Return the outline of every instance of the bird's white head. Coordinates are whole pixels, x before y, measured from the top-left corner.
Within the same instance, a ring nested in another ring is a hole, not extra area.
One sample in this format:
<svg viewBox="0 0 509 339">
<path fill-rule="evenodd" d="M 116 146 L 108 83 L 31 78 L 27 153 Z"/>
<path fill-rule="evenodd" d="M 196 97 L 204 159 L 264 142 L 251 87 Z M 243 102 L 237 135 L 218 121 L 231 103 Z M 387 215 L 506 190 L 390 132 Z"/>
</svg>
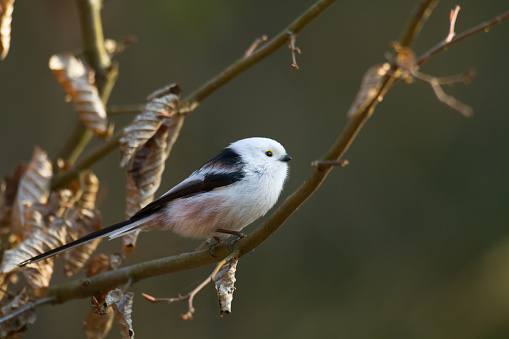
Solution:
<svg viewBox="0 0 509 339">
<path fill-rule="evenodd" d="M 246 165 L 245 168 L 264 173 L 268 171 L 271 172 L 284 172 L 285 177 L 288 169 L 288 165 L 287 162 L 292 159 L 286 152 L 285 148 L 278 142 L 272 139 L 259 137 L 253 137 L 236 141 L 229 146 L 228 148 L 239 154 Z"/>
</svg>

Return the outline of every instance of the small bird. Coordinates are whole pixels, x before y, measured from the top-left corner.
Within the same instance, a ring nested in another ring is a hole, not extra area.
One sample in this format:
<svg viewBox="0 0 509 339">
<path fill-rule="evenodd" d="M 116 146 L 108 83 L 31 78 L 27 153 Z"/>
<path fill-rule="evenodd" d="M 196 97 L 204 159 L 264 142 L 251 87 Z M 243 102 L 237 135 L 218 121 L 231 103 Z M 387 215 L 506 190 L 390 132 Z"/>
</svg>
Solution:
<svg viewBox="0 0 509 339">
<path fill-rule="evenodd" d="M 147 205 L 129 219 L 84 236 L 70 243 L 38 255 L 19 264 L 20 267 L 46 259 L 74 247 L 98 238 L 109 237 L 110 240 L 130 233 L 140 229 L 144 231 L 159 230 L 169 230 L 185 237 L 201 239 L 214 238 L 219 243 L 222 237 L 233 235 L 243 237 L 242 229 L 267 213 L 277 201 L 288 174 L 288 162 L 292 159 L 286 152 L 284 147 L 276 141 L 268 138 L 254 137 L 235 141 L 184 180 L 157 199 Z"/>
</svg>

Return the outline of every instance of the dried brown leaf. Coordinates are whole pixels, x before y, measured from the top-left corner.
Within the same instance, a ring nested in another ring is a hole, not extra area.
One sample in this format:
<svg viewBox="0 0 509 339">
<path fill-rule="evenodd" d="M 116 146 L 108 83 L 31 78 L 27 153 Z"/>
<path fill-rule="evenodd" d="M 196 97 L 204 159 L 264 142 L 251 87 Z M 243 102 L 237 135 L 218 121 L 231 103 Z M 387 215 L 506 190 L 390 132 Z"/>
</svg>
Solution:
<svg viewBox="0 0 509 339">
<path fill-rule="evenodd" d="M 20 338 L 26 330 L 26 325 L 34 323 L 36 319 L 35 310 L 26 306 L 30 305 L 29 298 L 24 289 L 19 293 L 13 297 L 7 295 L 1 300 L 0 304 L 2 305 L 0 317 L 3 318 L 8 316 L 23 307 L 26 307 L 26 311 L 6 321 L 0 322 L 0 338 Z"/>
<path fill-rule="evenodd" d="M 232 259 L 232 260 L 224 264 L 215 276 L 214 278 L 215 282 L 215 286 L 217 291 L 221 314 L 226 313 L 231 313 L 231 305 L 233 298 L 233 293 L 235 290 L 234 284 L 236 280 L 235 275 L 238 259 Z"/>
<path fill-rule="evenodd" d="M 82 193 L 79 200 L 77 202 L 77 207 L 87 210 L 91 211 L 95 209 L 95 205 L 96 201 L 97 193 L 99 189 L 99 181 L 97 177 L 94 173 L 90 171 L 86 171 L 83 176 L 81 182 L 81 189 Z"/>
<path fill-rule="evenodd" d="M 8 53 L 10 47 L 11 35 L 11 28 L 13 9 L 14 0 L 0 0 L 0 58 L 1 60 L 5 59 Z"/>
<path fill-rule="evenodd" d="M 5 251 L 0 269 L 0 274 L 6 274 L 18 268 L 18 264 L 24 261 L 47 251 L 66 244 L 67 226 L 63 225 L 59 226 L 54 225 L 48 228 L 35 230 L 29 237 L 19 244 L 16 248 Z M 49 259 L 31 264 L 23 272 L 29 284 L 35 289 L 44 288 L 48 286 L 53 272 L 53 259 Z"/>
<path fill-rule="evenodd" d="M 143 112 L 137 115 L 133 122 L 129 126 L 125 128 L 122 138 L 120 140 L 121 161 L 120 165 L 123 167 L 126 166 L 133 156 L 135 152 L 147 142 L 159 129 L 165 117 L 169 117 L 179 112 L 179 102 L 181 90 L 177 84 L 172 84 L 153 93 L 147 98 L 148 102 Z"/>
<path fill-rule="evenodd" d="M 368 69 L 363 77 L 360 88 L 347 114 L 347 116 L 351 118 L 358 114 L 362 113 L 371 103 L 377 96 L 381 88 L 383 81 L 383 77 L 386 75 L 390 68 L 390 64 L 384 63 L 386 64 L 372 66 L 372 67 Z"/>
<path fill-rule="evenodd" d="M 109 307 L 107 312 L 103 314 L 99 314 L 94 310 L 91 311 L 85 320 L 83 325 L 85 333 L 87 339 L 101 339 L 106 337 L 110 330 L 115 316 L 114 312 Z"/>
<path fill-rule="evenodd" d="M 177 114 L 165 119 L 158 130 L 135 154 L 128 173 L 127 183 L 126 204 L 126 218 L 129 218 L 153 200 L 155 192 L 159 188 L 166 161 L 178 136 L 184 120 L 183 115 Z M 141 231 L 135 231 L 123 237 L 123 249 L 125 253 L 129 253 L 134 250 L 137 238 Z"/>
<path fill-rule="evenodd" d="M 117 288 L 109 292 L 105 300 L 105 304 L 112 307 L 115 313 L 120 329 L 122 339 L 129 339 L 134 338 L 134 333 L 132 325 L 132 320 L 131 318 L 134 293 L 132 292 L 123 293 L 120 289 Z"/>
<path fill-rule="evenodd" d="M 51 57 L 49 63 L 49 67 L 54 73 L 57 79 L 64 89 L 66 93 L 70 96 L 82 122 L 97 135 L 103 137 L 108 137 L 111 132 L 108 127 L 106 112 L 103 104 L 101 100 L 94 80 L 95 74 L 93 70 L 82 61 L 70 54 L 58 54 Z"/>
<path fill-rule="evenodd" d="M 142 208 L 153 200 L 154 195 L 160 184 L 162 174 L 164 170 L 166 155 L 168 132 L 168 127 L 163 123 L 158 130 L 135 154 L 127 175 L 126 214 L 126 218 L 129 218 Z M 127 235 L 123 237 L 124 253 L 130 253 L 134 248 L 139 231 Z"/>
<path fill-rule="evenodd" d="M 12 177 L 6 177 L 3 181 L 0 187 L 0 228 L 2 228 L 2 233 L 5 233 L 6 229 L 5 228 L 10 225 L 11 218 L 12 212 L 12 208 L 15 203 L 15 198 L 18 190 L 19 182 L 21 178 L 26 171 L 27 165 L 21 164 L 16 167 L 16 168 Z"/>
<path fill-rule="evenodd" d="M 99 180 L 92 172 L 88 171 L 81 177 L 81 195 L 79 199 L 76 203 L 76 208 L 70 214 L 68 221 L 70 228 L 68 235 L 67 242 L 71 242 L 85 235 L 101 229 L 102 225 L 100 212 L 95 207 L 95 202 L 99 186 Z M 81 269 L 100 243 L 101 239 L 96 239 L 89 242 L 71 249 L 64 253 L 64 271 L 67 276 L 70 276 Z"/>
<path fill-rule="evenodd" d="M 12 222 L 12 229 L 15 234 L 22 238 L 27 235 L 24 229 L 25 219 L 24 221 L 25 211 L 25 207 L 33 204 L 34 203 L 46 203 L 49 193 L 52 176 L 52 166 L 46 152 L 38 147 L 35 147 L 33 156 L 19 183 L 16 198 L 16 206 L 13 207 Z"/>
<path fill-rule="evenodd" d="M 101 217 L 98 210 L 90 211 L 90 213 L 84 214 L 85 209 L 81 210 L 74 210 L 69 222 L 71 226 L 67 236 L 67 242 L 73 241 L 85 235 L 101 229 L 102 228 Z M 65 252 L 64 253 L 64 271 L 67 276 L 70 276 L 82 268 L 100 243 L 101 239 L 96 239 L 89 242 L 71 249 Z"/>
</svg>

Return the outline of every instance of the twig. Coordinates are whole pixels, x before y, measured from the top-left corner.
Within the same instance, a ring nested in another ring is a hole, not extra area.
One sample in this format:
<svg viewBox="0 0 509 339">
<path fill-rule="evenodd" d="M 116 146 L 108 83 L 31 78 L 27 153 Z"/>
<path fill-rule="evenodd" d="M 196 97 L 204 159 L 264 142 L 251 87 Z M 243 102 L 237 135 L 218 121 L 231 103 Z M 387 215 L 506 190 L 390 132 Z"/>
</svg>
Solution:
<svg viewBox="0 0 509 339">
<path fill-rule="evenodd" d="M 137 113 L 141 112 L 145 108 L 145 104 L 125 104 L 123 105 L 112 105 L 107 108 L 107 111 L 108 115 L 117 115 L 127 113 Z"/>
<path fill-rule="evenodd" d="M 48 296 L 50 297 L 46 297 L 38 299 L 36 301 L 25 304 L 17 309 L 13 312 L 2 318 L 0 318 L 0 324 L 15 318 L 23 313 L 27 311 L 35 308 L 42 305 L 54 302 L 56 298 L 54 297 L 56 296 Z"/>
<path fill-rule="evenodd" d="M 290 36 L 290 42 L 289 47 L 291 50 L 292 58 L 292 62 L 291 67 L 294 69 L 299 69 L 299 66 L 297 65 L 296 58 L 296 54 L 301 54 L 301 50 L 295 45 L 296 40 L 296 36 L 294 33 L 289 31 L 288 33 Z"/>
<path fill-rule="evenodd" d="M 400 41 L 401 46 L 406 47 L 410 46 L 413 42 L 419 33 L 427 19 L 428 19 L 439 0 L 424 0 L 417 6 L 404 32 Z"/>
<path fill-rule="evenodd" d="M 297 34 L 313 20 L 332 4 L 336 0 L 319 0 L 281 32 L 265 44 L 265 45 L 254 52 L 250 56 L 238 60 L 230 66 L 186 98 L 183 102 L 189 101 L 193 107 L 198 105 L 207 97 L 231 80 L 255 64 L 259 62 L 289 42 L 290 37 L 288 32 L 292 32 L 293 34 Z"/>
<path fill-rule="evenodd" d="M 244 56 L 245 57 L 249 57 L 258 47 L 261 43 L 268 40 L 268 36 L 266 35 L 264 35 L 260 38 L 256 38 L 255 40 L 249 48 L 245 51 Z"/>
<path fill-rule="evenodd" d="M 101 18 L 101 14 L 102 0 L 77 0 L 80 19 L 84 53 L 89 64 L 94 70 L 96 74 L 95 79 L 99 94 L 103 103 L 106 104 L 117 77 L 117 65 L 112 63 L 105 47 Z M 66 163 L 73 164 L 77 159 L 93 136 L 93 133 L 85 127 L 81 121 L 78 121 L 69 138 L 57 155 L 56 159 L 63 159 Z"/>
<path fill-rule="evenodd" d="M 311 163 L 311 165 L 319 170 L 322 170 L 327 169 L 331 167 L 344 167 L 348 165 L 349 161 L 348 160 L 328 161 L 324 161 L 316 160 Z"/>
<path fill-rule="evenodd" d="M 221 268 L 229 261 L 233 259 L 238 256 L 238 251 L 233 251 L 230 255 L 219 262 L 216 266 L 212 273 L 201 283 L 188 294 L 184 296 L 179 295 L 178 297 L 174 298 L 155 298 L 147 294 L 143 293 L 142 294 L 147 300 L 154 303 L 159 302 L 164 302 L 171 303 L 179 301 L 188 300 L 188 312 L 181 315 L 181 320 L 188 320 L 192 319 L 195 309 L 193 305 L 193 300 L 197 293 L 201 291 L 206 285 L 215 279 L 215 277 Z"/>
<path fill-rule="evenodd" d="M 455 9 L 451 10 L 450 15 L 450 19 L 449 17 L 450 23 L 449 32 L 448 36 L 444 40 L 446 43 L 451 41 L 454 37 L 456 35 L 455 30 L 455 24 L 457 19 L 458 13 L 460 9 L 460 6 L 456 5 Z"/>
<path fill-rule="evenodd" d="M 435 77 L 430 75 L 415 71 L 412 72 L 412 76 L 416 78 L 429 84 L 432 88 L 436 96 L 439 100 L 447 105 L 452 108 L 458 111 L 465 116 L 468 117 L 472 116 L 474 110 L 469 106 L 461 102 L 452 96 L 445 93 L 440 85 L 448 85 L 459 82 L 468 83 L 475 73 L 472 69 L 465 73 L 465 74 L 446 77 Z"/>
<path fill-rule="evenodd" d="M 255 51 L 250 55 L 235 62 L 215 77 L 210 80 L 182 101 L 182 106 L 186 106 L 193 110 L 206 98 L 234 78 L 249 68 L 265 58 L 287 43 L 289 38 L 288 31 L 298 33 L 320 14 L 332 4 L 336 0 L 320 0 L 295 20 L 286 28 L 261 48 Z M 80 170 L 88 168 L 103 157 L 118 147 L 121 135 L 117 134 L 89 155 L 66 172 L 55 177 L 52 186 L 53 188 L 65 186 L 71 180 L 76 177 Z M 61 158 L 66 159 L 66 157 L 58 156 Z M 68 143 L 74 146 L 75 143 Z M 81 150 L 75 153 L 81 153 Z M 80 134 L 79 130 L 76 134 Z"/>
<path fill-rule="evenodd" d="M 475 34 L 482 32 L 488 32 L 490 29 L 499 24 L 503 21 L 509 19 L 509 11 L 507 11 L 485 22 L 484 22 L 465 31 L 460 34 L 458 34 L 452 39 L 448 42 L 442 41 L 427 51 L 417 58 L 416 63 L 417 65 L 421 65 L 427 61 L 431 57 L 438 53 L 463 40 Z"/>
</svg>

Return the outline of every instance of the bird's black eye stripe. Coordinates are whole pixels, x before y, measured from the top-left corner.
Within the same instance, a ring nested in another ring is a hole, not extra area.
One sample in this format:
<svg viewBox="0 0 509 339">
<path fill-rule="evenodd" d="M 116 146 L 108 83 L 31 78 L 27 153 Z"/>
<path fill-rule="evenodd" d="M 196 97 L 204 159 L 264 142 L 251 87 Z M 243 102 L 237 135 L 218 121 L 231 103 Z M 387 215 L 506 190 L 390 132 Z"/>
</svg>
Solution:
<svg viewBox="0 0 509 339">
<path fill-rule="evenodd" d="M 265 153 L 268 157 L 272 157 L 273 156 L 273 152 L 270 150 L 266 151 Z"/>
</svg>

